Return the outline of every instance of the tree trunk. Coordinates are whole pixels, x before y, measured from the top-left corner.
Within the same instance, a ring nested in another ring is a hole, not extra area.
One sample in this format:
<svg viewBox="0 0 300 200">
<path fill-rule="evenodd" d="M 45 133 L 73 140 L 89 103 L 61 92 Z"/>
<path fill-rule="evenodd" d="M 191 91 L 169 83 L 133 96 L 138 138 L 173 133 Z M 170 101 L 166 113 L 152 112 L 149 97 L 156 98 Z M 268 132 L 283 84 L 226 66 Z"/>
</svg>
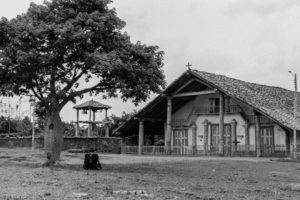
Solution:
<svg viewBox="0 0 300 200">
<path fill-rule="evenodd" d="M 63 132 L 64 132 L 63 128 L 63 124 L 60 117 L 59 112 L 51 112 L 50 114 L 46 115 L 45 121 L 44 134 L 44 147 L 47 158 L 46 165 L 50 165 L 53 164 L 60 159 L 60 154 L 62 149 L 63 141 Z"/>
</svg>

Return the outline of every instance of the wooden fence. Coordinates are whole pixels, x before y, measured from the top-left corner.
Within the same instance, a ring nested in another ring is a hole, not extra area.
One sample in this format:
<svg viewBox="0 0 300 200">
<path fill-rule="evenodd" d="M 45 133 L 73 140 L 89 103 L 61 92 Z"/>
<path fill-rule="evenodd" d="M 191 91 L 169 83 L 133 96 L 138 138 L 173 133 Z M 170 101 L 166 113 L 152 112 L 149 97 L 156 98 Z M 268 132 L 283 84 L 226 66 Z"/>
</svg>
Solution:
<svg viewBox="0 0 300 200">
<path fill-rule="evenodd" d="M 193 151 L 193 146 L 181 146 L 171 146 L 171 155 L 181 155 L 186 156 L 184 155 L 205 156 L 216 156 L 220 155 L 219 152 L 219 146 L 207 145 L 209 146 L 200 145 L 196 146 L 196 151 Z M 223 148 L 223 156 L 256 156 L 256 145 L 249 145 L 249 147 L 245 145 L 239 145 L 235 146 L 235 145 L 228 146 L 224 145 Z M 289 155 L 290 153 L 289 149 L 284 145 L 262 145 L 260 148 L 261 154 L 262 156 L 271 157 L 275 156 L 276 157 L 284 157 Z M 164 146 L 142 146 L 142 154 L 147 155 L 167 155 L 166 150 Z M 134 146 L 124 146 L 122 152 L 126 154 L 138 154 L 138 145 Z"/>
</svg>

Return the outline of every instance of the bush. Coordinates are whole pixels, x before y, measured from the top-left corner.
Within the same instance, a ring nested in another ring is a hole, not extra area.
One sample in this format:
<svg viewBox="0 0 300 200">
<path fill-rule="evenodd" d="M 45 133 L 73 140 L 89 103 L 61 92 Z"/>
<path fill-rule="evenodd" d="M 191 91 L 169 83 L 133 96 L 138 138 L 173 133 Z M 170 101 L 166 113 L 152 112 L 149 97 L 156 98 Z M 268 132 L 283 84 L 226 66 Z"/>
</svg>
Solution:
<svg viewBox="0 0 300 200">
<path fill-rule="evenodd" d="M 1 137 L 18 137 L 31 136 L 32 132 L 32 124 L 30 120 L 27 116 L 23 119 L 22 120 L 18 119 L 11 119 L 1 116 L 0 119 L 0 131 Z M 36 127 L 36 133 L 38 136 L 41 132 L 40 129 Z"/>
</svg>

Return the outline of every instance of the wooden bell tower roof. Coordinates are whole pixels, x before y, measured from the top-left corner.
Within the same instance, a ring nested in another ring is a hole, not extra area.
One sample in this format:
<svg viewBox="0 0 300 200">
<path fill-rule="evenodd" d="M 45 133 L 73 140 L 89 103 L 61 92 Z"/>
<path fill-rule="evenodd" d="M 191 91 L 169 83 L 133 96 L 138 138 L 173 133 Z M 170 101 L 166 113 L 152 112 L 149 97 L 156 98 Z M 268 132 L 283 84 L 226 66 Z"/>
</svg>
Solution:
<svg viewBox="0 0 300 200">
<path fill-rule="evenodd" d="M 89 101 L 88 101 L 84 103 L 74 106 L 73 108 L 79 110 L 89 110 L 87 109 L 96 110 L 104 110 L 102 109 L 106 110 L 112 108 L 109 106 L 93 100 L 91 100 Z"/>
</svg>

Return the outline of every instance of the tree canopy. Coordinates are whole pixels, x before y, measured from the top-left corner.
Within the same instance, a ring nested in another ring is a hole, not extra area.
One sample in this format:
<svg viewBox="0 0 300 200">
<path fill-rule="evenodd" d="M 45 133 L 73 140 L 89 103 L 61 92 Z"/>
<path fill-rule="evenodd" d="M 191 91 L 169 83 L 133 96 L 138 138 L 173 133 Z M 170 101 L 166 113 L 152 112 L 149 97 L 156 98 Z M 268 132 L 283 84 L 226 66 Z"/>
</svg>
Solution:
<svg viewBox="0 0 300 200">
<path fill-rule="evenodd" d="M 44 119 L 44 147 L 47 157 L 46 166 L 59 159 L 63 143 L 63 124 L 59 114 L 62 108 L 70 101 L 75 102 L 77 97 L 81 97 L 88 92 L 92 95 L 102 94 L 113 98 L 118 94 L 126 102 L 129 98 L 136 104 L 147 99 L 150 94 L 160 92 L 165 86 L 165 82 L 162 68 L 163 53 L 158 46 L 148 46 L 140 42 L 132 43 L 128 34 L 123 29 L 126 23 L 117 17 L 116 10 L 108 7 L 110 0 L 54 0 L 46 2 L 42 5 L 31 3 L 27 12 L 10 20 L 4 18 L 0 19 L 0 74 L 2 79 L 0 84 L 2 93 L 8 94 L 12 93 L 17 95 L 32 94 L 38 99 L 36 113 Z"/>
<path fill-rule="evenodd" d="M 135 110 L 132 112 L 126 113 L 124 110 L 121 116 L 118 116 L 113 114 L 109 117 L 112 123 L 110 125 L 110 132 L 112 132 L 116 129 L 122 125 L 128 120 L 136 114 L 138 112 Z"/>
<path fill-rule="evenodd" d="M 108 7 L 110 0 L 54 0 L 40 5 L 31 3 L 27 12 L 9 20 L 2 18 L 0 22 L 0 74 L 3 78 L 2 82 L 9 83 L 9 90 L 16 94 L 33 94 L 38 100 L 40 114 L 54 111 L 58 112 L 70 101 L 75 102 L 76 98 L 88 93 L 95 95 L 101 93 L 111 97 L 119 94 L 122 99 L 126 101 L 130 98 L 136 104 L 141 101 L 145 101 L 151 92 L 158 93 L 165 87 L 165 82 L 162 68 L 163 53 L 158 46 L 148 46 L 140 42 L 132 43 L 128 34 L 123 31 L 126 22 L 117 17 L 116 10 Z"/>
</svg>

